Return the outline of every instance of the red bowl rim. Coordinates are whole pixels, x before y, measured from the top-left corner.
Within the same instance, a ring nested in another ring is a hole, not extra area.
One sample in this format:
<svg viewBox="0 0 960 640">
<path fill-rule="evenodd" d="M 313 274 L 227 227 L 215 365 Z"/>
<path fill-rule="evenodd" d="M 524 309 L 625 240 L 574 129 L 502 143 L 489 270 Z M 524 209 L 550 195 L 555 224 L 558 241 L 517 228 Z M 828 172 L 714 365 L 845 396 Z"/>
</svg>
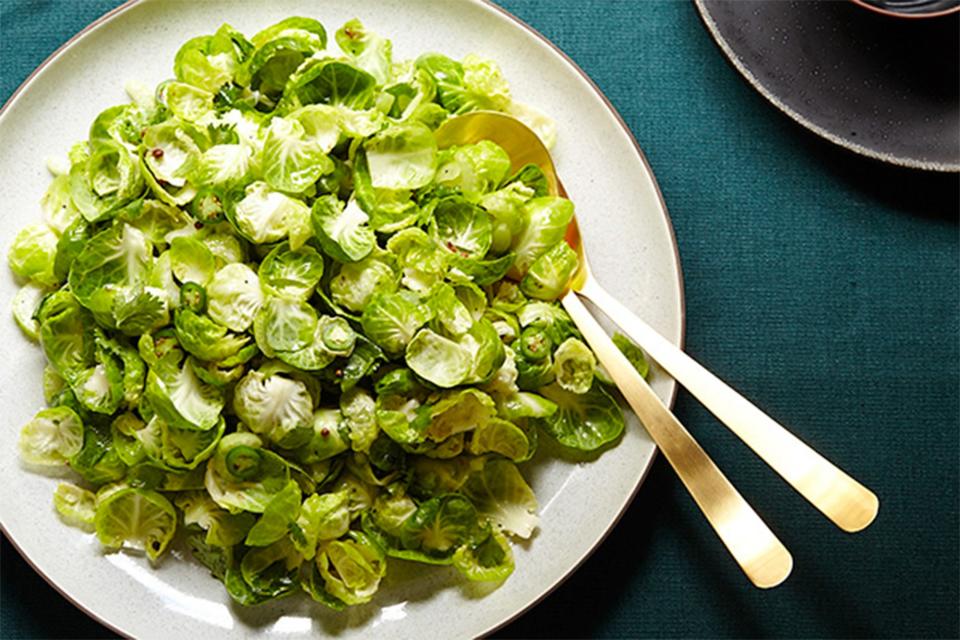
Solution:
<svg viewBox="0 0 960 640">
<path fill-rule="evenodd" d="M 908 19 L 921 19 L 938 17 L 960 12 L 960 3 L 952 7 L 931 12 L 907 13 L 890 10 L 866 0 L 849 0 L 853 3 L 861 7 L 880 14 L 892 17 Z"/>
</svg>

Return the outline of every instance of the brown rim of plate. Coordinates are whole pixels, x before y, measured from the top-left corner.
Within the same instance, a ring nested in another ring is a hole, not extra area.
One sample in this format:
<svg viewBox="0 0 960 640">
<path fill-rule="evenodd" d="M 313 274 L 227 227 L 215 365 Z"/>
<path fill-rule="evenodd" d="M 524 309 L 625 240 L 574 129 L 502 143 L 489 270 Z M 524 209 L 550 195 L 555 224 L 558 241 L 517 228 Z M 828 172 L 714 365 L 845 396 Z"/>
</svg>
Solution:
<svg viewBox="0 0 960 640">
<path fill-rule="evenodd" d="M 882 152 L 857 144 L 814 123 L 787 105 L 764 86 L 739 58 L 718 28 L 707 8 L 707 0 L 692 0 L 699 15 L 710 36 L 732 66 L 752 87 L 777 109 L 802 126 L 819 136 L 837 145 L 860 155 L 883 162 L 912 169 L 950 173 L 960 172 L 960 164 L 927 161 L 915 158 L 904 157 Z"/>
<path fill-rule="evenodd" d="M 849 0 L 853 3 L 876 13 L 892 17 L 906 19 L 922 19 L 940 17 L 953 13 L 960 12 L 960 3 L 952 7 L 931 12 L 910 13 L 892 10 L 865 0 Z"/>
<path fill-rule="evenodd" d="M 664 216 L 677 267 L 676 273 L 679 296 L 679 349 L 684 347 L 686 331 L 686 309 L 682 266 L 675 231 L 660 188 L 650 164 L 629 127 L 605 94 L 579 65 L 548 38 L 519 18 L 490 0 L 466 0 L 484 6 L 500 14 L 547 45 L 582 77 L 614 117 L 629 140 L 651 179 Z M 655 462 L 659 450 L 655 445 L 650 461 L 633 490 L 624 503 L 623 509 L 617 514 L 593 546 L 558 580 L 544 590 L 539 596 L 513 615 L 480 633 L 478 637 L 489 635 L 518 619 L 535 607 L 573 575 L 580 567 L 603 543 L 629 508 Z M 96 28 L 142 1 L 128 0 L 95 20 L 73 36 L 46 58 L 17 88 L 0 109 L 0 117 L 41 71 L 78 40 Z M 37 567 L 8 533 L 1 521 L 0 528 L 7 539 L 33 570 L 45 580 L 51 587 L 83 613 L 121 637 L 130 638 L 126 633 L 82 605 Z M 678 391 L 678 385 L 675 381 L 666 405 L 672 410 Z"/>
</svg>

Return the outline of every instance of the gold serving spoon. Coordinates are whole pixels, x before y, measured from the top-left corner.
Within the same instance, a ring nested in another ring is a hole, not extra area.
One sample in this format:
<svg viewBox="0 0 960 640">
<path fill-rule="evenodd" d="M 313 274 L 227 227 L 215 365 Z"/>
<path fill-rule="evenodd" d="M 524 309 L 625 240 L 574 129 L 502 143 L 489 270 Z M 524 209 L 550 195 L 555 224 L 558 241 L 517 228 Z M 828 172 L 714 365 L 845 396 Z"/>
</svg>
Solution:
<svg viewBox="0 0 960 640">
<path fill-rule="evenodd" d="M 584 295 L 600 308 L 657 362 L 813 505 L 844 531 L 855 532 L 867 527 L 876 516 L 879 504 L 877 496 L 816 452 L 629 311 L 599 285 L 590 271 L 575 218 L 568 229 L 567 241 L 577 251 L 580 267 L 561 301 L 635 410 L 633 396 L 654 395 L 638 375 L 620 369 L 629 365 L 573 292 Z M 637 414 L 737 560 L 757 586 L 772 586 L 787 578 L 792 562 L 790 556 L 681 425 L 662 405 L 660 412 L 647 406 Z M 535 133 L 515 118 L 495 112 L 476 112 L 449 119 L 437 132 L 440 147 L 471 143 L 488 138 L 508 151 L 515 170 L 531 162 L 544 170 L 551 192 L 566 196 L 548 151 Z M 770 545 L 762 562 L 736 551 L 738 543 L 756 551 L 760 539 Z M 780 580 L 762 585 L 755 578 L 757 565 L 764 565 L 768 581 L 772 565 L 779 565 Z M 716 500 L 722 507 L 705 507 L 707 500 Z M 658 417 L 663 424 L 651 427 Z M 752 529 L 740 523 L 752 522 Z M 742 541 L 727 539 L 740 536 Z"/>
<path fill-rule="evenodd" d="M 791 572 L 793 563 L 791 555 L 690 434 L 662 402 L 617 347 L 573 291 L 572 286 L 589 280 L 589 272 L 575 219 L 568 230 L 568 239 L 579 254 L 580 268 L 571 285 L 571 289 L 561 299 L 562 304 L 639 419 L 671 465 L 722 541 L 752 583 L 761 588 L 772 588 L 784 581 Z M 511 117 L 491 112 L 476 112 L 449 119 L 436 131 L 440 148 L 491 140 L 508 151 L 515 171 L 530 162 L 543 168 L 553 194 L 565 194 L 555 174 L 549 154 L 532 131 Z"/>
</svg>

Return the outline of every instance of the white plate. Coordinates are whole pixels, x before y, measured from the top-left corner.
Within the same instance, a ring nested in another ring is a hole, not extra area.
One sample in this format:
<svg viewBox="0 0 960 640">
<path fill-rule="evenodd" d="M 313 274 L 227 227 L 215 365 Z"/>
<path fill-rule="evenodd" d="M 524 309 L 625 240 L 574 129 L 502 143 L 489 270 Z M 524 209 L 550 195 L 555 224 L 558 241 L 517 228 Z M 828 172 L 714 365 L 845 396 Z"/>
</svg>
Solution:
<svg viewBox="0 0 960 640">
<path fill-rule="evenodd" d="M 617 296 L 678 345 L 683 333 L 682 284 L 675 239 L 655 181 L 631 134 L 596 87 L 548 41 L 500 9 L 476 0 L 302 0 L 177 2 L 145 0 L 125 6 L 83 33 L 40 69 L 0 112 L 0 195 L 5 217 L 0 237 L 4 255 L 17 228 L 39 218 L 38 202 L 50 179 L 44 166 L 47 156 L 65 154 L 73 142 L 85 138 L 92 119 L 105 107 L 126 101 L 122 84 L 131 78 L 154 84 L 172 75 L 172 56 L 187 37 L 212 32 L 225 20 L 248 35 L 291 14 L 319 18 L 332 31 L 354 16 L 393 40 L 398 60 L 434 49 L 458 58 L 473 51 L 499 60 L 517 98 L 550 113 L 559 124 L 556 164 L 575 204 L 597 277 Z M 516 546 L 516 573 L 498 589 L 488 592 L 465 583 L 445 567 L 411 570 L 397 561 L 373 603 L 337 614 L 301 596 L 245 610 L 232 605 L 222 585 L 197 564 L 172 556 L 153 569 L 143 558 L 121 553 L 103 554 L 93 538 L 61 524 L 50 505 L 57 480 L 29 473 L 19 465 L 16 453 L 17 430 L 42 406 L 40 349 L 23 338 L 11 319 L 0 320 L 0 341 L 5 351 L 0 374 L 0 400 L 7 427 L 0 432 L 0 515 L 5 532 L 35 568 L 72 601 L 104 624 L 130 636 L 174 638 L 267 636 L 299 639 L 334 632 L 340 637 L 445 638 L 482 635 L 522 613 L 568 576 L 597 546 L 629 504 L 651 464 L 655 448 L 632 415 L 623 442 L 593 462 L 576 464 L 560 461 L 538 463 L 524 470 L 541 503 L 541 530 L 528 544 Z M 654 375 L 653 387 L 663 400 L 672 401 L 675 385 L 663 375 Z M 17 289 L 9 271 L 2 268 L 0 299 L 9 301 Z"/>
</svg>

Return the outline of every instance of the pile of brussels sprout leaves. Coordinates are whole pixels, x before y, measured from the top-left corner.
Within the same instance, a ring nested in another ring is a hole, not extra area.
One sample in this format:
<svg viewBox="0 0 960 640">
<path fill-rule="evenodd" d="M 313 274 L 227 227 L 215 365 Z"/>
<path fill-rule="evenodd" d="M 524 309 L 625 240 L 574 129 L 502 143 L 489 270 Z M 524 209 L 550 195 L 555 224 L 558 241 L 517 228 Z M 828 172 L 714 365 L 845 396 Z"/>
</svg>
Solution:
<svg viewBox="0 0 960 640">
<path fill-rule="evenodd" d="M 433 131 L 449 116 L 483 108 L 514 113 L 551 142 L 553 122 L 514 100 L 495 62 L 472 55 L 458 62 L 437 53 L 394 63 L 390 44 L 354 19 L 335 33 L 342 54 L 328 52 L 326 31 L 315 19 L 289 18 L 247 39 L 228 25 L 182 45 L 174 62 L 175 78 L 152 91 L 129 85 L 132 103 L 108 108 L 91 125 L 89 139 L 74 146 L 41 202 L 45 220 L 22 229 L 9 251 L 10 266 L 24 284 L 14 301 L 14 317 L 27 335 L 39 341 L 48 361 L 42 385 L 48 406 L 22 429 L 19 448 L 26 464 L 73 470 L 81 482 L 59 484 L 53 504 L 65 522 L 95 532 L 105 548 L 138 547 L 154 562 L 177 533 L 237 602 L 248 606 L 302 591 L 334 609 L 371 601 L 391 558 L 455 567 L 470 580 L 501 581 L 514 569 L 509 537 L 528 538 L 537 526 L 537 500 L 516 465 L 532 458 L 541 431 L 568 449 L 593 452 L 618 440 L 624 419 L 593 356 L 556 300 L 578 263 L 563 239 L 574 205 L 548 193 L 543 172 L 531 165 L 512 175 L 506 152 L 489 142 L 438 151 Z M 643 371 L 647 367 L 638 348 L 619 338 L 620 345 Z"/>
</svg>

